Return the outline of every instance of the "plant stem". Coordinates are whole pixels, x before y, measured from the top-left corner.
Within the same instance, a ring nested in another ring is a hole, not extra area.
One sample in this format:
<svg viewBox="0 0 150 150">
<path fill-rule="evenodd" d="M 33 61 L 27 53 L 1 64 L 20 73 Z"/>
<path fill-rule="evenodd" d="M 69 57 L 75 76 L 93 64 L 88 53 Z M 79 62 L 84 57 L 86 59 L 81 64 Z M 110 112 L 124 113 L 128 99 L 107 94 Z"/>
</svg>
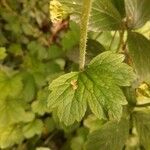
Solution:
<svg viewBox="0 0 150 150">
<path fill-rule="evenodd" d="M 144 104 L 139 104 L 134 107 L 146 107 L 150 106 L 150 103 L 146 103 Z"/>
<path fill-rule="evenodd" d="M 110 51 L 112 46 L 112 45 L 114 41 L 117 31 L 116 30 L 112 38 L 109 48 Z"/>
<path fill-rule="evenodd" d="M 120 30 L 120 40 L 118 45 L 117 52 L 119 52 L 122 47 L 123 44 L 124 46 L 124 35 L 125 31 L 124 28 L 121 32 Z"/>
<path fill-rule="evenodd" d="M 87 38 L 88 34 L 87 35 L 88 31 L 88 25 L 89 21 L 90 13 L 92 2 L 92 0 L 83 0 L 83 5 L 81 6 L 83 6 L 81 14 L 81 18 L 80 31 L 80 49 L 79 47 L 80 51 L 79 66 L 79 68 L 81 71 L 84 70 L 85 63 L 86 49 Z"/>
<path fill-rule="evenodd" d="M 102 31 L 98 33 L 94 39 L 97 40 L 103 33 L 103 31 Z"/>
</svg>

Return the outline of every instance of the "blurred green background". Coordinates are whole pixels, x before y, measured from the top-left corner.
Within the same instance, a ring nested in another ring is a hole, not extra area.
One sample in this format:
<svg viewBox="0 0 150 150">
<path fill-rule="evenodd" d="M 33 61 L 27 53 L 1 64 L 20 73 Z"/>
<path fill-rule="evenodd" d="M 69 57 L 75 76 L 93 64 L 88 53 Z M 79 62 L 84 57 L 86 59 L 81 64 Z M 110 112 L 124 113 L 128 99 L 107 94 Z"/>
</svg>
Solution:
<svg viewBox="0 0 150 150">
<path fill-rule="evenodd" d="M 51 81 L 57 77 L 67 72 L 78 70 L 78 59 L 79 51 L 78 53 L 79 35 L 79 27 L 76 23 L 72 22 L 67 19 L 62 22 L 55 25 L 51 23 L 49 13 L 49 0 L 0 0 L 0 148 L 8 150 L 57 150 L 61 149 L 68 150 L 83 150 L 84 145 L 87 138 L 87 134 L 105 123 L 104 121 L 98 120 L 93 116 L 91 115 L 83 122 L 74 124 L 74 125 L 67 127 L 59 122 L 57 117 L 53 114 L 52 115 L 47 107 L 48 86 Z M 119 41 L 119 37 L 118 33 L 106 31 L 98 33 L 90 32 L 87 47 L 87 62 L 96 55 L 108 49 L 114 51 L 117 49 Z M 147 37 L 149 37 L 149 33 L 147 32 L 149 24 L 138 31 L 142 33 Z M 138 140 L 136 136 L 130 138 L 137 143 Z M 133 142 L 129 141 L 129 145 Z"/>
</svg>

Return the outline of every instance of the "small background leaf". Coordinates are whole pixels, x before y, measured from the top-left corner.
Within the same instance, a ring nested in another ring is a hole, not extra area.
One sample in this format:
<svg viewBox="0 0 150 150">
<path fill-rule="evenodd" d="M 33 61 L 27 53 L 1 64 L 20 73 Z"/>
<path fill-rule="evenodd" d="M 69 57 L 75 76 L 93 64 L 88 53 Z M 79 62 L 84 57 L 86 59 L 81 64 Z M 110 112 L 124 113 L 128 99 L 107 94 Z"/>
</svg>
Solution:
<svg viewBox="0 0 150 150">
<path fill-rule="evenodd" d="M 41 90 L 40 90 L 37 95 L 37 100 L 32 103 L 32 108 L 33 112 L 38 113 L 40 115 L 44 115 L 44 113 L 48 112 L 47 101 L 48 93 L 48 89 L 46 88 Z"/>
<path fill-rule="evenodd" d="M 123 119 L 119 122 L 109 122 L 102 126 L 100 129 L 93 132 L 89 135 L 87 143 L 87 150 L 121 150 L 124 146 L 128 137 L 129 133 L 129 120 L 125 119 Z"/>
<path fill-rule="evenodd" d="M 29 123 L 23 127 L 23 133 L 26 138 L 30 138 L 34 136 L 35 135 L 40 135 L 42 132 L 43 128 L 43 124 L 41 120 L 37 119 Z"/>
<path fill-rule="evenodd" d="M 129 52 L 133 61 L 135 69 L 137 72 L 139 76 L 141 81 L 146 81 L 150 82 L 150 50 L 149 52 L 150 48 L 150 41 L 147 39 L 142 35 L 138 33 L 133 32 L 129 32 L 128 35 L 128 42 Z"/>
<path fill-rule="evenodd" d="M 21 130 L 20 126 L 12 125 L 14 126 L 6 126 L 2 128 L 0 128 L 0 148 L 4 149 L 10 147 L 15 144 L 20 144 L 23 140 L 24 138 L 22 132 L 22 128 Z"/>
<path fill-rule="evenodd" d="M 150 11 L 149 7 L 150 5 L 150 1 L 148 0 L 125 0 L 125 4 L 127 17 L 128 21 L 128 26 L 130 29 L 134 29 L 142 27 L 150 18 Z"/>
<path fill-rule="evenodd" d="M 116 30 L 120 29 L 121 25 L 122 22 L 120 13 L 118 11 L 115 7 L 111 2 L 111 0 L 94 0 L 93 2 L 91 14 L 89 26 L 90 29 L 95 30 Z"/>
<path fill-rule="evenodd" d="M 90 21 L 89 26 L 89 30 L 95 31 L 100 30 L 116 30 L 120 28 L 122 23 L 121 16 L 117 9 L 112 3 L 111 0 L 94 0 L 92 6 Z M 70 18 L 76 21 L 79 22 L 80 18 L 80 14 L 82 6 L 82 1 L 78 0 L 60 0 L 60 2 L 69 8 L 70 8 L 70 12 L 74 13 L 73 14 Z"/>
<path fill-rule="evenodd" d="M 140 144 L 147 150 L 149 150 L 150 148 L 150 143 L 149 145 L 150 137 L 150 111 L 148 110 L 144 110 L 146 111 L 136 111 L 133 113 L 133 117 L 135 125 L 136 128 L 138 133 L 139 139 Z"/>
<path fill-rule="evenodd" d="M 114 5 L 117 9 L 121 15 L 122 18 L 125 17 L 126 13 L 125 12 L 125 4 L 124 0 L 111 0 Z"/>
<path fill-rule="evenodd" d="M 22 105 L 22 104 L 19 100 L 13 99 L 5 99 L 7 100 L 0 101 L 0 127 L 3 126 L 9 125 L 20 122 L 27 122 L 31 120 L 33 120 L 34 116 L 32 113 L 27 113 Z"/>
<path fill-rule="evenodd" d="M 7 56 L 6 51 L 7 50 L 3 47 L 0 47 L 0 60 L 2 60 Z"/>
</svg>

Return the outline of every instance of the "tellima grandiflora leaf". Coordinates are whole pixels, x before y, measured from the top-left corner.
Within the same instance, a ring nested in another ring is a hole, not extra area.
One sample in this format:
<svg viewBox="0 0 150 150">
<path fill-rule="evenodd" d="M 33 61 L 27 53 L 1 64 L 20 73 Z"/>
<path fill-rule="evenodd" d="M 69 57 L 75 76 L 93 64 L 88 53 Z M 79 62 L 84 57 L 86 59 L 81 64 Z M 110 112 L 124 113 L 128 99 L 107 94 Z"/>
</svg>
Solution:
<svg viewBox="0 0 150 150">
<path fill-rule="evenodd" d="M 48 105 L 50 110 L 56 112 L 56 114 L 60 120 L 62 122 L 68 125 L 72 124 L 76 121 L 81 121 L 87 109 L 87 106 L 89 106 L 92 112 L 99 118 L 106 118 L 118 120 L 121 118 L 122 112 L 122 105 L 126 105 L 126 99 L 120 87 L 121 86 L 130 86 L 135 77 L 132 68 L 123 62 L 124 58 L 124 55 L 120 54 L 113 53 L 109 51 L 102 53 L 93 59 L 83 72 L 73 72 L 63 75 L 56 79 L 49 85 L 50 93 L 48 100 Z"/>
</svg>

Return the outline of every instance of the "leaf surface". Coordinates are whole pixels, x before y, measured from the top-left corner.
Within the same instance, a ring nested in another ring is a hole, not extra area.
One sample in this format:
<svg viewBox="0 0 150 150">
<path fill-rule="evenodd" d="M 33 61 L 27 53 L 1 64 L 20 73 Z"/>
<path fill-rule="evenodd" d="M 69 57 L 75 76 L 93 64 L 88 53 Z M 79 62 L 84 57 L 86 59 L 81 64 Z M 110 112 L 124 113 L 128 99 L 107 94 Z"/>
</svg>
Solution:
<svg viewBox="0 0 150 150">
<path fill-rule="evenodd" d="M 121 16 L 117 9 L 112 3 L 111 0 L 94 0 L 92 6 L 91 15 L 89 25 L 89 29 L 92 30 L 116 30 L 120 28 L 122 23 Z M 82 9 L 82 1 L 78 0 L 60 0 L 60 2 L 69 8 L 72 15 L 71 18 L 74 20 L 78 20 L 79 23 L 80 17 L 80 13 Z"/>
<path fill-rule="evenodd" d="M 18 96 L 18 93 L 19 95 L 22 89 L 22 83 L 21 79 L 22 80 L 20 76 L 16 75 L 8 75 L 6 72 L 0 71 L 0 91 L 4 91 L 2 92 L 1 92 L 0 96 L 0 100 L 4 100 L 5 98 L 10 97 L 14 98 L 14 97 Z"/>
<path fill-rule="evenodd" d="M 114 5 L 120 13 L 121 15 L 121 17 L 125 17 L 126 13 L 125 15 L 125 4 L 124 0 L 111 0 Z"/>
<path fill-rule="evenodd" d="M 3 126 L 4 126 L 20 122 L 27 122 L 33 119 L 34 117 L 35 116 L 31 113 L 29 113 L 25 112 L 25 110 L 21 103 L 22 102 L 17 101 L 19 100 L 13 99 L 5 99 L 7 100 L 0 101 L 0 127 Z"/>
<path fill-rule="evenodd" d="M 93 30 L 93 29 L 96 30 L 116 30 L 120 29 L 122 23 L 121 16 L 117 9 L 115 7 L 110 0 L 94 0 L 92 6 L 91 16 L 90 19 L 89 28 Z"/>
<path fill-rule="evenodd" d="M 26 102 L 30 102 L 34 99 L 36 92 L 36 86 L 34 77 L 30 74 L 24 72 L 23 75 L 23 88 L 21 96 L 21 100 L 22 99 Z"/>
<path fill-rule="evenodd" d="M 145 81 L 146 81 L 150 82 L 150 41 L 147 39 L 142 35 L 138 33 L 134 32 L 129 32 L 128 35 L 128 42 L 129 52 L 132 58 L 134 66 L 140 78 L 140 80 Z"/>
<path fill-rule="evenodd" d="M 133 115 L 135 126 L 137 130 L 139 138 L 140 143 L 145 149 L 149 150 L 150 148 L 150 143 L 149 145 L 150 137 L 150 111 L 135 111 L 133 114 Z"/>
<path fill-rule="evenodd" d="M 64 75 L 56 79 L 51 83 L 49 88 L 51 92 L 48 99 L 48 105 L 51 111 L 55 111 L 57 115 L 61 122 L 63 122 L 67 125 L 73 124 L 76 121 L 80 121 L 83 117 L 85 113 L 87 108 L 87 104 L 89 105 L 92 112 L 99 118 L 104 118 L 108 117 L 111 119 L 120 119 L 122 114 L 122 105 L 126 105 L 126 99 L 122 91 L 119 86 L 129 86 L 135 77 L 131 67 L 121 62 L 124 60 L 124 56 L 121 54 L 116 54 L 108 51 L 101 54 L 94 58 L 91 62 L 83 72 L 72 72 Z"/>
<path fill-rule="evenodd" d="M 22 141 L 24 137 L 23 138 L 22 129 L 21 130 L 20 126 L 12 125 L 14 126 L 6 126 L 2 128 L 0 128 L 0 148 L 4 149 L 12 146 L 15 144 L 20 144 Z"/>
<path fill-rule="evenodd" d="M 150 10 L 149 8 L 150 4 L 150 0 L 125 0 L 125 4 L 127 17 L 128 21 L 128 26 L 130 29 L 134 29 L 142 27 L 149 19 L 150 21 Z"/>
<path fill-rule="evenodd" d="M 87 107 L 86 96 L 85 92 L 85 88 L 82 82 L 80 82 L 79 75 L 79 73 L 77 72 L 74 72 L 67 74 L 60 77 L 52 82 L 50 86 L 50 90 L 52 91 L 50 94 L 48 102 L 48 106 L 51 108 L 55 108 L 58 116 L 61 122 L 63 121 L 66 125 L 73 124 L 76 120 L 79 121 L 80 121 L 84 115 Z"/>
<path fill-rule="evenodd" d="M 48 92 L 49 94 L 48 89 L 43 89 L 39 91 L 37 96 L 37 100 L 32 103 L 32 108 L 33 112 L 40 114 L 38 115 L 43 115 L 47 112 L 48 112 L 47 102 Z"/>
<path fill-rule="evenodd" d="M 0 47 L 0 60 L 6 59 L 4 58 L 7 56 L 6 51 L 7 50 L 3 47 Z"/>
<path fill-rule="evenodd" d="M 23 133 L 26 138 L 30 138 L 34 136 L 35 135 L 40 135 L 42 133 L 43 127 L 43 122 L 39 119 L 37 119 L 29 123 L 23 127 Z"/>
<path fill-rule="evenodd" d="M 129 121 L 125 119 L 123 119 L 119 122 L 115 121 L 109 122 L 102 126 L 100 129 L 93 132 L 89 135 L 87 143 L 87 150 L 117 150 L 121 150 L 124 146 L 129 134 Z"/>
</svg>

